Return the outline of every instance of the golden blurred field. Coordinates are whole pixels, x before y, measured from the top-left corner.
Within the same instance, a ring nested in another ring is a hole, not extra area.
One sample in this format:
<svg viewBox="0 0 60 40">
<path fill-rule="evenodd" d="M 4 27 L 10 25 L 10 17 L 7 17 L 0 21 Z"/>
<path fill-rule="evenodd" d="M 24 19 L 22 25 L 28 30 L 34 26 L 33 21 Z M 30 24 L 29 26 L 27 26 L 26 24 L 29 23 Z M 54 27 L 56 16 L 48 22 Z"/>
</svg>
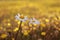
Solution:
<svg viewBox="0 0 60 40">
<path fill-rule="evenodd" d="M 34 0 L 36 1 L 32 0 L 31 1 L 29 0 L 22 0 L 20 1 L 0 1 L 0 15 L 4 15 L 9 14 L 11 15 L 15 13 L 20 13 L 28 15 L 38 15 L 36 16 L 45 15 L 47 16 L 48 14 L 48 16 L 52 14 L 54 15 L 55 14 L 59 15 L 60 13 L 60 2 L 59 4 L 60 1 L 58 0 L 49 0 L 51 1 L 47 0 Z"/>
<path fill-rule="evenodd" d="M 4 1 L 5 0 L 2 1 L 0 0 L 0 40 L 15 40 L 13 39 L 17 40 L 21 39 L 19 40 L 38 40 L 36 39 L 41 40 L 41 39 L 44 40 L 46 39 L 47 40 L 54 40 L 52 39 L 56 40 L 60 40 L 60 0 L 17 0 L 13 1 L 15 0 L 11 1 L 6 0 Z M 19 13 L 24 15 L 20 16 L 20 19 L 24 19 L 25 15 L 29 17 L 27 18 L 29 18 L 33 19 L 30 17 L 34 17 L 38 18 L 38 19 L 40 23 L 37 27 L 37 24 L 33 24 L 29 25 L 30 19 L 25 22 L 21 22 L 23 23 L 19 22 L 22 20 L 19 21 L 15 19 L 15 16 Z M 16 35 L 17 34 L 19 35 Z"/>
</svg>

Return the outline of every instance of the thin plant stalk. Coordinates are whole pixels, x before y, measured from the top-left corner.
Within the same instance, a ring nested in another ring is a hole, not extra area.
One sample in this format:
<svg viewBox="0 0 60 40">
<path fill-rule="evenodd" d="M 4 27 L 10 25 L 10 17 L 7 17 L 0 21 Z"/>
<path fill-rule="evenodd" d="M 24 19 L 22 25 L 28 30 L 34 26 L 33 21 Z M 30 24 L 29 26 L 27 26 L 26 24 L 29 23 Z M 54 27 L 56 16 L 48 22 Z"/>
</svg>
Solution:
<svg viewBox="0 0 60 40">
<path fill-rule="evenodd" d="M 32 24 L 32 35 L 33 33 L 33 28 L 34 26 Z M 33 34 L 32 36 L 32 40 L 33 40 Z"/>
<path fill-rule="evenodd" d="M 22 35 L 21 30 L 22 32 L 22 26 L 21 28 L 22 20 L 19 26 L 19 29 L 16 34 L 15 39 L 16 40 L 17 40 L 19 32 L 20 32 L 20 35 L 22 39 L 21 33 Z"/>
<path fill-rule="evenodd" d="M 11 40 L 11 32 L 7 32 L 9 33 L 9 40 Z"/>
</svg>

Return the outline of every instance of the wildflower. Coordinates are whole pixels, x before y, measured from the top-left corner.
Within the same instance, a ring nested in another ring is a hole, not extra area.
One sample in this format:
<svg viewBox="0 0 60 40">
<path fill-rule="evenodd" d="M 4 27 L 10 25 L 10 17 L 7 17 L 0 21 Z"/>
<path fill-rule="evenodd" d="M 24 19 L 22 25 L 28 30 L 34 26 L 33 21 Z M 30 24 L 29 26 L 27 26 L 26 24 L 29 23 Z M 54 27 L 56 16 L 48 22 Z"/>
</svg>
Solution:
<svg viewBox="0 0 60 40">
<path fill-rule="evenodd" d="M 13 30 L 15 32 L 19 30 L 18 27 Z"/>
<path fill-rule="evenodd" d="M 9 31 L 7 29 L 1 26 L 0 29 L 1 27 L 0 32 L 0 38 L 6 38 L 8 35 L 7 31 Z"/>
<path fill-rule="evenodd" d="M 41 23 L 40 25 L 41 27 L 45 27 L 47 26 L 43 23 Z"/>
<path fill-rule="evenodd" d="M 36 30 L 36 27 L 33 27 L 33 30 Z"/>
<path fill-rule="evenodd" d="M 29 34 L 26 29 L 23 33 L 23 35 L 27 36 Z"/>
<path fill-rule="evenodd" d="M 44 20 L 47 22 L 49 22 L 49 20 L 47 19 Z"/>
<path fill-rule="evenodd" d="M 23 16 L 21 13 L 21 15 L 19 14 L 15 16 L 16 19 L 20 21 L 24 22 L 29 19 L 28 18 L 27 16 Z"/>
<path fill-rule="evenodd" d="M 16 15 L 15 18 L 16 18 L 16 20 L 19 20 L 20 22 L 18 22 L 18 24 L 21 24 L 19 25 L 19 28 L 17 29 L 18 30 L 16 34 L 16 37 L 15 38 L 17 39 L 17 37 L 19 33 L 19 31 L 21 32 L 22 30 L 20 30 L 20 29 L 22 29 L 21 25 L 22 26 L 22 22 L 26 22 L 28 20 L 28 17 L 27 16 L 23 16 L 22 14 L 20 15 L 20 14 Z M 26 34 L 28 33 L 25 32 Z M 19 30 L 18 29 L 19 29 Z"/>
<path fill-rule="evenodd" d="M 9 23 L 6 25 L 11 26 L 11 24 Z"/>
<path fill-rule="evenodd" d="M 29 29 L 28 26 L 23 26 L 22 30 L 23 29 L 28 30 Z"/>
<path fill-rule="evenodd" d="M 44 36 L 46 35 L 46 32 L 41 32 L 41 35 Z"/>
<path fill-rule="evenodd" d="M 31 20 L 30 18 L 29 26 L 31 24 L 35 26 L 40 25 L 40 22 L 34 18 L 32 18 Z"/>
<path fill-rule="evenodd" d="M 3 38 L 5 38 L 9 35 L 6 34 L 2 34 L 0 37 Z"/>
</svg>

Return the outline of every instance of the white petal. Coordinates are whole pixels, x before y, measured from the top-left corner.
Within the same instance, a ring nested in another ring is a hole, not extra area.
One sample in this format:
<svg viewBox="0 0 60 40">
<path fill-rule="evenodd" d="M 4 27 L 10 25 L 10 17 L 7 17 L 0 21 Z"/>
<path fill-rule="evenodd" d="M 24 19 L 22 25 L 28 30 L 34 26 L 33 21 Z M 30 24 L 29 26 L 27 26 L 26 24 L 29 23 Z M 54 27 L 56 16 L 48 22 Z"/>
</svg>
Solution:
<svg viewBox="0 0 60 40">
<path fill-rule="evenodd" d="M 33 20 L 36 20 L 34 17 Z"/>
<path fill-rule="evenodd" d="M 40 24 L 40 22 L 35 22 L 35 24 Z"/>
<path fill-rule="evenodd" d="M 40 24 L 40 22 L 34 18 L 32 18 L 34 19 L 29 21 L 33 23 L 32 24 Z M 35 22 L 33 22 L 33 21 L 34 21 Z"/>
<path fill-rule="evenodd" d="M 18 20 L 20 19 L 16 14 L 15 18 Z"/>
<path fill-rule="evenodd" d="M 40 23 L 37 19 L 35 22 L 36 24 L 40 24 Z"/>
<path fill-rule="evenodd" d="M 30 18 L 29 21 L 32 22 L 32 18 Z"/>
<path fill-rule="evenodd" d="M 34 22 L 29 22 L 29 25 L 33 23 Z"/>
<path fill-rule="evenodd" d="M 26 22 L 24 19 L 20 21 L 25 22 Z"/>
<path fill-rule="evenodd" d="M 26 16 L 25 15 L 24 20 L 28 20 L 28 17 Z"/>
<path fill-rule="evenodd" d="M 17 15 L 20 17 L 20 16 L 19 12 Z"/>
</svg>

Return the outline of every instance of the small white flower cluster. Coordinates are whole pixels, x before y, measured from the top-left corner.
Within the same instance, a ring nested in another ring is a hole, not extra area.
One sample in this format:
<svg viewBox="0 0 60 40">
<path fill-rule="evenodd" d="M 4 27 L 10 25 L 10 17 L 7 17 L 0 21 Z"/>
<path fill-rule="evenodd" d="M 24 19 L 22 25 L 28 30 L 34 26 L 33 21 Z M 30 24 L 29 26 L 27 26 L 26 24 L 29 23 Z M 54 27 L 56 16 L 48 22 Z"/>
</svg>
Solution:
<svg viewBox="0 0 60 40">
<path fill-rule="evenodd" d="M 21 18 L 21 14 L 18 13 L 15 17 L 17 21 L 18 20 L 24 22 L 25 22 L 29 20 L 29 24 L 35 24 L 39 25 L 41 23 L 35 18 L 30 18 L 30 19 L 26 16 L 23 17 L 25 18 Z"/>
</svg>

